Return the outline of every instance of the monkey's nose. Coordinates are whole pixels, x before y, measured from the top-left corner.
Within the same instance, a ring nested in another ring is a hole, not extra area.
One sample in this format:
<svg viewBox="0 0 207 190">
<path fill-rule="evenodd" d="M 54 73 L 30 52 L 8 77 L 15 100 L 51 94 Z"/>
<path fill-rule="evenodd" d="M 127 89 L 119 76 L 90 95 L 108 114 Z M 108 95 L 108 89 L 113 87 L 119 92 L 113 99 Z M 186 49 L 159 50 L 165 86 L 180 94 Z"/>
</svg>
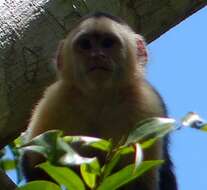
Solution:
<svg viewBox="0 0 207 190">
<path fill-rule="evenodd" d="M 91 52 L 89 53 L 91 58 L 106 58 L 106 55 L 102 49 L 97 48 L 93 48 L 89 51 Z"/>
</svg>

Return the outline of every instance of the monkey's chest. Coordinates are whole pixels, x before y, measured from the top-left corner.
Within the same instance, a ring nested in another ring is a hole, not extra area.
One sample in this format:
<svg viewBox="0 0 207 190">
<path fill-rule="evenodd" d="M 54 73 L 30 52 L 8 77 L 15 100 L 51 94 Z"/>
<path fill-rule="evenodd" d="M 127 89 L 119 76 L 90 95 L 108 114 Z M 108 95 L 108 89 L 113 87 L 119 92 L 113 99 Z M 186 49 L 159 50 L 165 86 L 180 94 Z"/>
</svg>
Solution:
<svg viewBox="0 0 207 190">
<path fill-rule="evenodd" d="M 63 118 L 67 118 L 62 125 L 63 129 L 67 135 L 84 135 L 98 137 L 107 139 L 111 138 L 115 140 L 119 140 L 122 136 L 126 136 L 130 130 L 134 127 L 138 118 L 136 111 L 130 110 L 125 107 L 121 106 L 114 107 L 106 106 L 108 107 L 104 107 L 97 109 L 73 109 L 67 112 L 69 113 Z"/>
</svg>

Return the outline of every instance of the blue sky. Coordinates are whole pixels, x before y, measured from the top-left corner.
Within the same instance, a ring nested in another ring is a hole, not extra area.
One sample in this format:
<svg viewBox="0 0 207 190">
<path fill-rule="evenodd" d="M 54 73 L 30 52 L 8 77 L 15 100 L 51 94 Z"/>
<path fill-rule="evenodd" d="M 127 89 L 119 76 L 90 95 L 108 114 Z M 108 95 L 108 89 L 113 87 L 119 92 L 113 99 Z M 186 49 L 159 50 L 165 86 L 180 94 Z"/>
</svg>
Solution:
<svg viewBox="0 0 207 190">
<path fill-rule="evenodd" d="M 206 80 L 207 72 L 207 8 L 205 7 L 163 35 L 148 46 L 149 50 L 150 61 L 147 73 L 148 78 L 161 94 L 167 105 L 170 116 L 178 119 L 185 115 L 188 111 L 194 111 L 200 114 L 203 118 L 207 120 L 207 78 Z M 179 190 L 200 190 L 207 189 L 207 182 L 206 178 L 207 174 L 207 134 L 193 129 L 182 129 L 182 130 L 174 132 L 171 139 L 171 154 L 175 163 L 175 171 L 177 176 L 178 176 Z"/>
</svg>

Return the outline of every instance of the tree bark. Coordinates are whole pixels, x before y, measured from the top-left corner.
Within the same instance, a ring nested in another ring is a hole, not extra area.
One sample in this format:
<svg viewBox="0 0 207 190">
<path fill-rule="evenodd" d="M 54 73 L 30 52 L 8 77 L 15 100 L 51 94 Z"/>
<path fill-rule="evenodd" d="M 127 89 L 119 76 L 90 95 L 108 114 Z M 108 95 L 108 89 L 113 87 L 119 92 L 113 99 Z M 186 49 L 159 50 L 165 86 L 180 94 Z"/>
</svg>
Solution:
<svg viewBox="0 0 207 190">
<path fill-rule="evenodd" d="M 6 145 L 19 135 L 26 127 L 31 113 L 31 110 L 42 94 L 43 90 L 55 77 L 53 68 L 50 64 L 54 55 L 55 50 L 59 40 L 63 38 L 76 19 L 89 12 L 97 10 L 105 11 L 123 17 L 130 25 L 134 27 L 136 31 L 144 35 L 148 42 L 154 40 L 171 28 L 207 4 L 206 0 L 141 0 L 137 1 L 131 0 L 114 0 L 108 1 L 86 0 L 88 1 L 80 0 L 16 0 L 5 0 L 0 2 L 0 95 L 0 148 Z"/>
</svg>

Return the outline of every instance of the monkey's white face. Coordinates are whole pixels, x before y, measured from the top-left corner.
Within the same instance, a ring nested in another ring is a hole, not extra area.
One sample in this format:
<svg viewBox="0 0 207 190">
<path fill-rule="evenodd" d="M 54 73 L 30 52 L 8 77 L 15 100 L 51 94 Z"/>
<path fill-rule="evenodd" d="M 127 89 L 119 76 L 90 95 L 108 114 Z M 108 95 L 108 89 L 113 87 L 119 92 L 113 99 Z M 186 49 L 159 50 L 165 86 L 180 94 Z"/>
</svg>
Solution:
<svg viewBox="0 0 207 190">
<path fill-rule="evenodd" d="M 68 69 L 73 71 L 73 77 L 75 81 L 79 83 L 79 86 L 83 86 L 87 88 L 109 88 L 113 87 L 118 83 L 122 82 L 126 75 L 128 75 L 128 71 L 130 68 L 130 57 L 128 39 L 129 33 L 128 35 L 129 29 L 126 27 L 110 20 L 106 18 L 101 18 L 97 19 L 91 18 L 84 21 L 76 28 L 69 35 L 66 40 L 67 46 L 68 47 L 64 48 L 68 50 L 63 53 L 67 58 L 64 64 L 68 64 L 70 65 Z M 133 43 L 135 43 L 135 39 L 133 39 Z"/>
</svg>

